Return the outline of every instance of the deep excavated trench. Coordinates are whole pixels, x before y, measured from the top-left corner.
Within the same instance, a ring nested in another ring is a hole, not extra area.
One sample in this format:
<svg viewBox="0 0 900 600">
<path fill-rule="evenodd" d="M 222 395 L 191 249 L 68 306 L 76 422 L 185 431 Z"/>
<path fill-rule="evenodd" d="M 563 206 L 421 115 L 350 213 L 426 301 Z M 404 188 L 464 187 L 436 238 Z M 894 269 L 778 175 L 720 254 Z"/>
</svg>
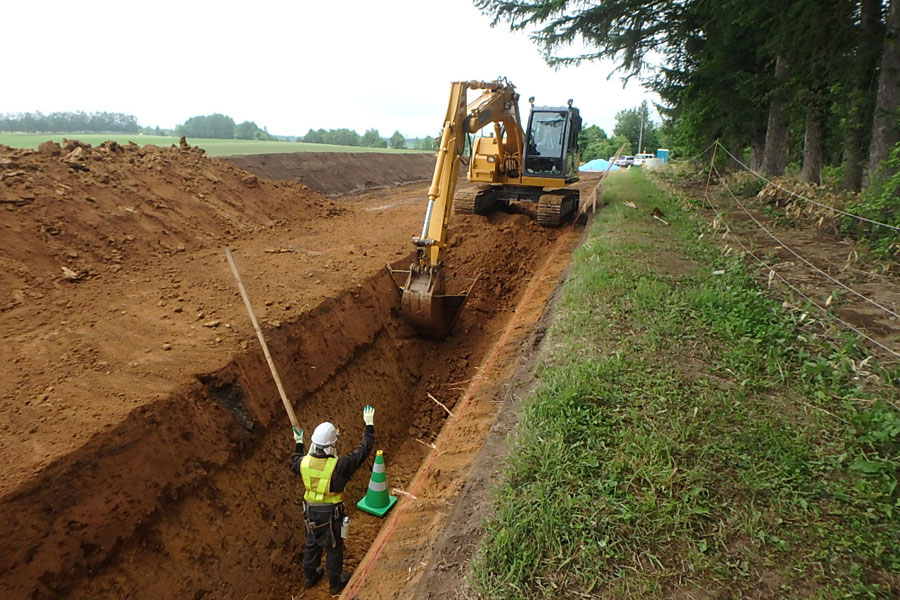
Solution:
<svg viewBox="0 0 900 600">
<path fill-rule="evenodd" d="M 328 597 L 326 586 L 303 592 L 300 560 L 304 541 L 300 514 L 301 482 L 287 469 L 293 446 L 289 426 L 267 367 L 247 322 L 234 319 L 234 327 L 244 329 L 243 342 L 218 369 L 199 373 L 172 392 L 144 405 L 1 499 L 4 539 L 0 565 L 3 596 L 11 598 L 225 598 Z M 526 285 L 559 243 L 570 249 L 577 238 L 571 229 L 543 230 L 527 215 L 499 213 L 487 217 L 456 218 L 448 252 L 451 281 L 462 287 L 470 276 L 480 274 L 479 282 L 451 336 L 442 342 L 421 339 L 399 317 L 399 293 L 385 268 L 348 281 L 339 293 L 265 328 L 266 338 L 302 425 L 309 431 L 320 421 L 331 420 L 341 429 L 341 452 L 352 450 L 362 435 L 361 407 L 375 405 L 377 446 L 385 451 L 390 485 L 403 488 L 412 481 L 448 415 L 428 394 L 452 411 L 510 319 Z M 344 568 L 356 568 L 384 523 L 354 510 Z M 237 258 L 248 278 L 251 298 L 276 279 L 258 274 L 238 249 Z M 363 468 L 350 483 L 345 497 L 350 507 L 365 494 L 369 469 Z M 365 220 L 368 209 L 382 211 L 391 203 L 381 194 L 353 198 Z M 459 488 L 450 476 L 430 482 L 434 488 Z M 536 312 L 555 284 L 553 279 L 538 292 Z M 394 267 L 404 268 L 412 257 L 395 252 Z M 565 250 L 556 262 L 568 262 Z"/>
<path fill-rule="evenodd" d="M 236 426 L 228 427 L 235 439 L 231 457 L 193 484 L 165 491 L 167 499 L 125 544 L 110 563 L 87 569 L 70 591 L 73 598 L 107 597 L 138 589 L 147 597 L 276 597 L 299 591 L 303 536 L 300 517 L 301 482 L 286 469 L 293 444 L 259 349 L 253 346 L 220 371 L 198 377 L 201 384 L 179 402 L 206 405 L 211 401 L 227 409 Z M 280 366 L 285 386 L 295 395 L 294 406 L 309 431 L 320 421 L 331 420 L 341 431 L 343 452 L 354 448 L 362 434 L 361 408 L 368 403 L 376 406 L 377 447 L 384 450 L 391 486 L 406 487 L 430 449 L 422 443 L 432 443 L 448 415 L 426 395 L 430 393 L 452 411 L 463 389 L 457 384 L 472 379 L 508 315 L 507 302 L 492 308 L 492 295 L 483 289 L 463 316 L 453 336 L 442 343 L 419 338 L 398 319 L 399 293 L 386 270 L 335 300 L 312 311 L 304 319 L 267 332 L 267 341 Z M 529 258 L 513 257 L 500 251 L 484 259 L 520 263 L 502 277 L 490 276 L 494 290 L 505 289 L 510 303 L 529 279 L 521 277 L 541 260 L 554 234 L 540 237 Z M 355 568 L 384 522 L 355 511 L 344 566 Z M 350 506 L 365 494 L 369 472 L 365 468 L 351 481 L 346 494 Z M 302 597 L 329 597 L 324 585 Z M 499 220 L 524 218 L 504 215 Z"/>
</svg>

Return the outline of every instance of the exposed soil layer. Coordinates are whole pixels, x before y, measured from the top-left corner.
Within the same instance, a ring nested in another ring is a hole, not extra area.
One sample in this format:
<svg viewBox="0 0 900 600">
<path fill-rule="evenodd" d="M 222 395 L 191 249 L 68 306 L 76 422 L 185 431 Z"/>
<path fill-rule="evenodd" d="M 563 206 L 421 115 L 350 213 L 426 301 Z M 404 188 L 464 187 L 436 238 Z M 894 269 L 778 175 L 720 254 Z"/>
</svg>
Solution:
<svg viewBox="0 0 900 600">
<path fill-rule="evenodd" d="M 572 229 L 544 230 L 525 214 L 454 217 L 447 257 L 451 288 L 461 289 L 477 273 L 480 280 L 451 337 L 441 342 L 420 339 L 399 317 L 399 294 L 384 265 L 404 268 L 411 260 L 410 236 L 422 226 L 425 186 L 408 186 L 331 202 L 302 184 L 268 181 L 189 147 L 167 149 L 109 144 L 94 149 L 71 143 L 63 149 L 49 144 L 37 152 L 0 148 L 0 269 L 0 359 L 7 367 L 0 382 L 0 449 L 6 459 L 0 469 L 0 594 L 5 598 L 227 598 L 325 598 L 328 586 L 302 591 L 301 483 L 286 467 L 293 448 L 289 425 L 222 250 L 231 246 L 282 378 L 302 425 L 309 430 L 326 418 L 341 428 L 343 451 L 349 451 L 362 434 L 361 407 L 376 405 L 377 447 L 385 450 L 390 485 L 408 487 L 448 416 L 429 394 L 452 410 L 493 349 L 532 275 L 556 252 L 554 264 L 566 264 Z M 357 565 L 382 527 L 382 521 L 354 511 L 344 567 Z M 365 468 L 352 481 L 345 498 L 351 507 L 365 492 L 369 475 Z M 462 485 L 431 476 L 421 493 Z M 435 529 L 410 533 L 429 540 L 440 532 Z M 532 302 L 536 308 L 552 286 L 545 285 Z"/>
<path fill-rule="evenodd" d="M 303 184 L 329 197 L 342 195 L 354 192 L 395 186 L 408 183 L 430 180 L 435 166 L 435 154 L 341 153 L 313 153 L 297 152 L 223 157 L 224 159 L 262 177 L 278 181 L 289 181 Z"/>
</svg>

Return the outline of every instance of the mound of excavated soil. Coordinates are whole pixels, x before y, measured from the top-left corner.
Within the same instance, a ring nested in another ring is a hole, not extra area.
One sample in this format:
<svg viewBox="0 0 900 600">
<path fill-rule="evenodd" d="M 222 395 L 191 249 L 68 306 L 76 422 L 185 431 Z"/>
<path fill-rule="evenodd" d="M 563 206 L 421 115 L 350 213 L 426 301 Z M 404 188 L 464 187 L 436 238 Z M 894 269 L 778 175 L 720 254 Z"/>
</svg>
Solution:
<svg viewBox="0 0 900 600">
<path fill-rule="evenodd" d="M 272 180 L 290 181 L 305 184 L 327 196 L 336 196 L 367 189 L 390 187 L 413 182 L 430 180 L 435 166 L 434 154 L 343 153 L 278 153 L 253 155 L 222 157 L 246 170 Z"/>
<path fill-rule="evenodd" d="M 419 339 L 398 316 L 399 294 L 384 266 L 402 267 L 411 261 L 410 237 L 421 229 L 426 186 L 387 190 L 333 204 L 302 184 L 268 181 L 193 149 L 105 145 L 94 149 L 72 142 L 61 149 L 50 143 L 37 152 L 0 148 L 0 362 L 5 365 L 0 390 L 0 598 L 222 598 L 327 597 L 327 587 L 302 592 L 300 560 L 304 539 L 299 505 L 301 484 L 287 469 L 292 446 L 289 425 L 222 251 L 231 246 L 294 408 L 307 431 L 326 418 L 342 428 L 346 452 L 362 432 L 361 408 L 375 404 L 378 447 L 385 450 L 391 486 L 410 483 L 447 414 L 428 394 L 452 410 L 466 381 L 471 381 L 529 278 L 564 232 L 542 229 L 522 214 L 454 217 L 447 257 L 451 287 L 458 289 L 477 273 L 482 276 L 451 337 L 441 342 Z M 345 565 L 357 565 L 383 523 L 355 512 Z M 347 488 L 348 505 L 365 494 L 368 476 L 364 469 Z M 454 485 L 448 479 L 426 484 L 418 494 Z M 425 530 L 404 535 L 434 535 Z"/>
<path fill-rule="evenodd" d="M 159 263 L 174 254 L 221 246 L 242 235 L 270 228 L 285 220 L 322 217 L 335 209 L 318 195 L 300 187 L 266 181 L 222 161 L 206 158 L 201 148 L 166 148 L 108 143 L 95 148 L 71 140 L 62 148 L 52 142 L 42 145 L 40 152 L 0 147 L 0 207 L 6 207 L 0 240 L 0 310 L 7 310 L 42 297 L 50 289 L 64 289 L 75 280 L 107 278 L 126 266 Z"/>
</svg>

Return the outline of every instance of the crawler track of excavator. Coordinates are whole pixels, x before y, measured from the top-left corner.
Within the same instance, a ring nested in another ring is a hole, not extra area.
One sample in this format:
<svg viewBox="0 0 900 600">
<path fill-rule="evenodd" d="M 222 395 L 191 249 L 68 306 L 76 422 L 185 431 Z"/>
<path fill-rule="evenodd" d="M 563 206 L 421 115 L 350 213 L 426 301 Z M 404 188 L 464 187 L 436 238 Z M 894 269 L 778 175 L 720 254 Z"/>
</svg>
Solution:
<svg viewBox="0 0 900 600">
<path fill-rule="evenodd" d="M 540 198 L 537 211 L 537 221 L 541 226 L 548 227 L 558 227 L 568 220 L 574 213 L 578 205 L 579 193 L 577 190 L 564 190 L 561 192 L 554 192 L 543 194 Z"/>
<path fill-rule="evenodd" d="M 494 198 L 494 189 L 490 186 L 479 186 L 475 188 L 463 190 L 458 190 L 455 195 L 453 208 L 455 214 L 485 214 L 494 209 L 499 208 L 502 202 Z"/>
</svg>

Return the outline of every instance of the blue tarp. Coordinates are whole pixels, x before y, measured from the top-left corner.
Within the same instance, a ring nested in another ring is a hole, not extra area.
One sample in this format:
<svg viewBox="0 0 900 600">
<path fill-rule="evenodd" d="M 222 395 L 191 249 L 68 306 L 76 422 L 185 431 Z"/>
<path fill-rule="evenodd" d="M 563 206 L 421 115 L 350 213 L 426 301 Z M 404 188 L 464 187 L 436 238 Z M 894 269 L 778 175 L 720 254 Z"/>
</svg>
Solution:
<svg viewBox="0 0 900 600">
<path fill-rule="evenodd" d="M 605 171 L 609 168 L 610 164 L 607 160 L 600 158 L 588 162 L 584 164 L 579 167 L 579 171 Z M 609 170 L 619 170 L 620 167 L 614 166 Z"/>
</svg>

